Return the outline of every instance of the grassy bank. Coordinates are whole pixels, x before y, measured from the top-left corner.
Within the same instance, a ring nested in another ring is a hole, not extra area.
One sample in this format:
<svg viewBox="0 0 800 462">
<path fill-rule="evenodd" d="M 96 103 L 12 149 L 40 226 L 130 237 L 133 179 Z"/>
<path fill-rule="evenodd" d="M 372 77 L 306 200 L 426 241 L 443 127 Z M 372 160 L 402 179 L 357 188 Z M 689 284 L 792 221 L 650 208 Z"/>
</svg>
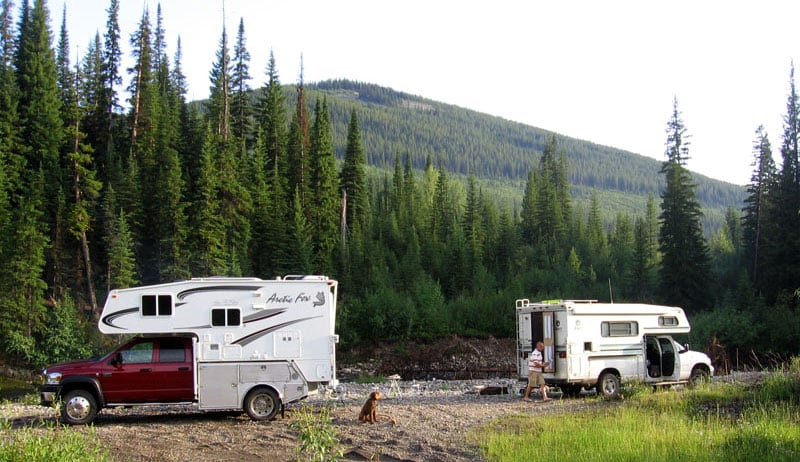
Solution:
<svg viewBox="0 0 800 462">
<path fill-rule="evenodd" d="M 515 416 L 498 419 L 470 436 L 479 443 L 489 461 L 568 460 L 583 461 L 608 460 L 623 461 L 664 460 L 719 461 L 795 461 L 800 459 L 800 363 L 796 359 L 789 369 L 769 375 L 761 385 L 753 386 L 722 384 L 707 384 L 691 390 L 651 392 L 643 387 L 630 390 L 625 401 L 602 403 L 578 413 L 560 413 L 544 416 Z"/>
<path fill-rule="evenodd" d="M 110 459 L 108 452 L 102 448 L 101 442 L 92 428 L 85 432 L 80 432 L 65 426 L 53 424 L 15 429 L 11 427 L 8 422 L 0 421 L 0 460 L 11 462 L 54 462 L 71 461 L 102 462 Z"/>
</svg>

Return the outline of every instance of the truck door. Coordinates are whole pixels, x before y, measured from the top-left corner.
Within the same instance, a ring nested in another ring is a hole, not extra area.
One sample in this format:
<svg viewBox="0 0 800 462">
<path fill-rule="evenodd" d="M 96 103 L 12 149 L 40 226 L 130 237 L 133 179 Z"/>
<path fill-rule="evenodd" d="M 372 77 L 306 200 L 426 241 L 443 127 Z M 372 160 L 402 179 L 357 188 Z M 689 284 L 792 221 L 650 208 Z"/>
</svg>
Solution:
<svg viewBox="0 0 800 462">
<path fill-rule="evenodd" d="M 677 356 L 673 341 L 670 337 L 645 336 L 645 349 L 647 372 L 646 380 L 655 382 L 668 381 L 677 379 L 679 368 L 676 367 L 677 363 Z"/>
<path fill-rule="evenodd" d="M 153 368 L 156 347 L 154 339 L 140 339 L 121 347 L 118 351 L 107 358 L 100 374 L 99 380 L 101 384 L 106 401 L 110 403 L 126 403 L 159 402 L 158 386 L 154 379 Z"/>
<path fill-rule="evenodd" d="M 187 338 L 173 337 L 158 339 L 158 357 L 153 366 L 154 378 L 158 385 L 161 400 L 165 402 L 185 402 L 194 400 L 194 387 L 193 360 L 191 346 L 191 340 Z"/>
<path fill-rule="evenodd" d="M 676 354 L 672 340 L 668 337 L 658 337 L 658 342 L 661 349 L 661 376 L 667 378 L 675 375 Z"/>
</svg>

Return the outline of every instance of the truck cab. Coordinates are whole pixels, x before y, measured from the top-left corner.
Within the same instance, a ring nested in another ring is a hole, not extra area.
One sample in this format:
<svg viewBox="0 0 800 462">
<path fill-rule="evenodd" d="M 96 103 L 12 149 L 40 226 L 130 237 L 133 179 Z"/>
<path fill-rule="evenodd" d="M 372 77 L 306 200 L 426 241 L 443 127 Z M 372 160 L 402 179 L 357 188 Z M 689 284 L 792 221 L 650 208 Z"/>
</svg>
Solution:
<svg viewBox="0 0 800 462">
<path fill-rule="evenodd" d="M 43 371 L 45 382 L 41 388 L 41 404 L 51 405 L 58 400 L 62 401 L 62 418 L 66 423 L 79 424 L 90 422 L 101 408 L 150 403 L 191 403 L 195 400 L 193 346 L 192 338 L 171 336 L 167 337 L 137 337 L 102 357 L 53 365 Z"/>
</svg>

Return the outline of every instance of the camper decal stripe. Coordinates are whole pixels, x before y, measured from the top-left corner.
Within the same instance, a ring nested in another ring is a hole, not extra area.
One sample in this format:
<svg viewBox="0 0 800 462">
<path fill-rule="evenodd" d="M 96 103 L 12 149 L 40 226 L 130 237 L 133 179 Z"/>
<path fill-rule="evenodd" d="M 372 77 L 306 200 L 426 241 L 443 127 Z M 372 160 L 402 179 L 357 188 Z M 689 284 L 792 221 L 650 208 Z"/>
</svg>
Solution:
<svg viewBox="0 0 800 462">
<path fill-rule="evenodd" d="M 218 291 L 254 291 L 258 290 L 263 287 L 259 285 L 254 285 L 252 286 L 210 286 L 198 287 L 182 291 L 177 294 L 177 299 L 182 300 L 190 295 L 197 293 L 203 292 Z"/>
<path fill-rule="evenodd" d="M 138 307 L 130 308 L 113 313 L 106 316 L 101 320 L 104 324 L 114 328 L 127 330 L 127 328 L 121 327 L 114 324 L 114 321 L 118 318 L 129 314 L 136 313 L 140 310 Z"/>
<path fill-rule="evenodd" d="M 312 317 L 302 318 L 295 320 L 282 323 L 265 329 L 254 333 L 237 340 L 232 343 L 234 344 L 240 344 L 241 346 L 245 346 L 259 338 L 274 331 L 293 324 L 316 318 L 322 316 Z"/>
<path fill-rule="evenodd" d="M 264 312 L 260 313 L 252 314 L 244 317 L 243 322 L 245 324 L 252 322 L 261 320 L 282 314 L 288 309 L 286 308 L 280 308 L 278 309 L 268 310 Z"/>
</svg>

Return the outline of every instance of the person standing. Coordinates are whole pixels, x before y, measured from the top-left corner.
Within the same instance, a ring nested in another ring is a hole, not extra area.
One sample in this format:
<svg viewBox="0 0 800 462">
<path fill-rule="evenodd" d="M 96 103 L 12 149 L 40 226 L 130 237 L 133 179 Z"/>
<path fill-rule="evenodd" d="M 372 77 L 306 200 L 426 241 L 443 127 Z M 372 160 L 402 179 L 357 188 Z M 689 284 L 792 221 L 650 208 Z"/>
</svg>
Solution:
<svg viewBox="0 0 800 462">
<path fill-rule="evenodd" d="M 547 395 L 548 387 L 544 379 L 543 372 L 545 367 L 549 366 L 549 362 L 544 361 L 543 356 L 544 345 L 541 341 L 536 343 L 536 347 L 530 354 L 528 360 L 528 366 L 529 370 L 528 383 L 526 387 L 523 399 L 525 401 L 530 401 L 530 393 L 532 388 L 539 386 L 542 397 L 542 401 L 548 401 L 552 400 Z"/>
</svg>

